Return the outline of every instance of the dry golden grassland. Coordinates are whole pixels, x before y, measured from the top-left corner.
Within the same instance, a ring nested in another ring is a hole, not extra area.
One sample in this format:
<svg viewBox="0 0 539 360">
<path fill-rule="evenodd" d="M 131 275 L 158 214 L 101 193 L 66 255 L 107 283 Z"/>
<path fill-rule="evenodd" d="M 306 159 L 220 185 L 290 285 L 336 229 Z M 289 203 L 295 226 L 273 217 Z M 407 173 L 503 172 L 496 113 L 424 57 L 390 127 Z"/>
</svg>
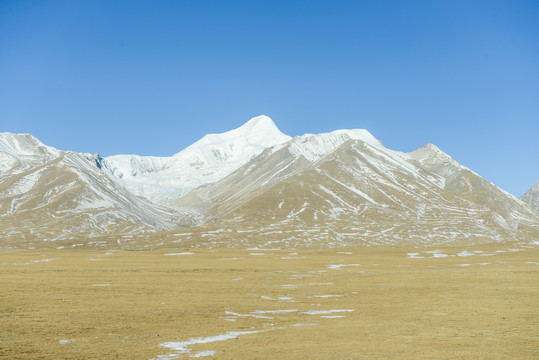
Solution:
<svg viewBox="0 0 539 360">
<path fill-rule="evenodd" d="M 426 253 L 416 249 L 377 248 L 276 250 L 192 250 L 178 249 L 147 251 L 50 250 L 0 252 L 0 359 L 171 359 L 205 355 L 207 359 L 539 359 L 539 247 L 506 244 L 471 248 L 443 248 L 437 253 Z M 168 342 L 182 342 L 203 337 L 198 344 L 176 344 L 177 350 L 159 345 Z M 410 258 L 409 252 L 419 253 L 418 258 Z M 254 332 L 249 334 L 232 334 L 228 332 Z M 472 256 L 442 256 L 459 254 Z"/>
</svg>

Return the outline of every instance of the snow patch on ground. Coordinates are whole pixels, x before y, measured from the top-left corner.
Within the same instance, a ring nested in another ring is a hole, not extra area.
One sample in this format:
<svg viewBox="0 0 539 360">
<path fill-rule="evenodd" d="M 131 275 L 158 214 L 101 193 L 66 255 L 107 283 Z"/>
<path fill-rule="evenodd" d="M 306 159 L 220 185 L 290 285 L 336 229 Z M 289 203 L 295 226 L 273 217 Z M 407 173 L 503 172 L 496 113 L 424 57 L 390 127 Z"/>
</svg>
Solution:
<svg viewBox="0 0 539 360">
<path fill-rule="evenodd" d="M 341 268 L 341 267 L 350 266 L 354 267 L 361 266 L 363 265 L 359 264 L 334 264 L 332 265 L 327 265 L 325 266 L 331 269 L 336 270 L 337 270 Z"/>
<path fill-rule="evenodd" d="M 232 317 L 247 317 L 260 318 L 269 319 L 273 319 L 273 317 L 265 316 L 257 314 L 241 314 L 229 311 L 225 311 L 226 314 Z"/>
<path fill-rule="evenodd" d="M 216 354 L 216 351 L 211 350 L 201 351 L 191 355 L 192 350 L 188 348 L 193 345 L 230 340 L 232 339 L 236 339 L 240 336 L 274 330 L 275 329 L 267 329 L 263 330 L 241 331 L 234 331 L 214 336 L 206 337 L 192 338 L 186 341 L 176 342 L 165 342 L 158 345 L 176 351 L 176 354 L 160 355 L 150 360 L 165 360 L 178 358 L 179 354 L 186 354 L 192 357 L 210 356 Z"/>
<path fill-rule="evenodd" d="M 60 260 L 60 258 L 48 258 L 50 259 L 32 260 L 28 261 L 30 262 L 20 263 L 10 263 L 12 264 L 4 263 L 0 264 L 1 265 L 28 265 L 36 263 L 47 262 L 53 261 L 56 260 Z"/>
<path fill-rule="evenodd" d="M 345 312 L 350 312 L 355 311 L 352 309 L 338 309 L 334 310 L 311 310 L 304 312 L 300 313 L 302 314 L 315 315 L 322 315 L 334 313 Z"/>
<path fill-rule="evenodd" d="M 286 310 L 255 310 L 254 313 L 259 314 L 280 314 L 296 312 L 299 311 L 296 309 L 290 309 Z"/>
</svg>

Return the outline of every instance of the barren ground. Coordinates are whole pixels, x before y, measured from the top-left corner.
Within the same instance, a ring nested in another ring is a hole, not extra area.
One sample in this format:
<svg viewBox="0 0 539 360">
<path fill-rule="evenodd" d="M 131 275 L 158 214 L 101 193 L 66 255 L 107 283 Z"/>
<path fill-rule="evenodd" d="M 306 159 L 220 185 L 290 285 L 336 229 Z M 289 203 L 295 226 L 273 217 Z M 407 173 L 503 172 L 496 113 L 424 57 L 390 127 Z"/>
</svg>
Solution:
<svg viewBox="0 0 539 360">
<path fill-rule="evenodd" d="M 0 252 L 0 359 L 170 359 L 197 356 L 221 359 L 539 359 L 539 247 L 511 244 L 467 248 L 402 249 L 392 248 L 357 248 L 285 250 L 175 249 L 147 251 L 50 250 Z M 160 344 L 171 342 L 185 342 L 195 340 L 166 347 Z"/>
</svg>

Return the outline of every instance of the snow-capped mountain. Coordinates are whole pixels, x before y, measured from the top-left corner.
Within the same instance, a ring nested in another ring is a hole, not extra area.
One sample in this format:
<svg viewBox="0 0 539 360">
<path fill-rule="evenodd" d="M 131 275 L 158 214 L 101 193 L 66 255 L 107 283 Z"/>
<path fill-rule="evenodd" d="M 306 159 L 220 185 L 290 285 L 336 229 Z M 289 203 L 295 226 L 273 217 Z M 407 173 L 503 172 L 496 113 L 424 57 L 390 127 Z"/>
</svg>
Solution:
<svg viewBox="0 0 539 360">
<path fill-rule="evenodd" d="M 539 230 L 539 219 L 525 204 L 474 173 L 431 144 L 410 153 L 397 152 L 385 148 L 369 134 L 363 132 L 361 136 L 348 135 L 335 138 L 332 133 L 297 137 L 276 152 L 265 152 L 221 181 L 200 187 L 181 199 L 179 205 L 195 207 L 206 216 L 211 230 L 205 234 L 206 241 L 229 246 L 240 236 L 259 246 L 278 243 L 293 246 L 312 244 L 319 246 L 348 246 L 374 244 L 386 245 L 468 243 L 483 243 L 513 239 L 526 240 Z"/>
<path fill-rule="evenodd" d="M 528 204 L 533 208 L 537 210 L 539 210 L 539 182 L 533 186 L 524 194 L 519 198 L 524 202 Z"/>
<path fill-rule="evenodd" d="M 290 140 L 290 137 L 282 133 L 268 116 L 257 116 L 238 128 L 221 134 L 209 134 L 185 149 L 170 157 L 157 157 L 129 155 L 118 155 L 105 158 L 104 165 L 111 177 L 116 179 L 130 191 L 151 201 L 161 204 L 172 204 L 191 190 L 201 185 L 214 182 L 220 180 L 244 164 L 252 158 L 268 148 L 276 148 Z"/>
<path fill-rule="evenodd" d="M 32 240 L 57 240 L 81 235 L 87 238 L 112 233 L 137 233 L 147 231 L 166 230 L 197 223 L 197 215 L 154 204 L 136 196 L 109 179 L 102 170 L 102 159 L 97 155 L 84 154 L 62 151 L 46 146 L 30 135 L 22 134 L 0 133 L 0 159 L 2 166 L 0 186 L 0 235 L 4 241 Z"/>
<path fill-rule="evenodd" d="M 45 145 L 30 134 L 0 133 L 0 181 L 4 178 L 24 171 L 58 156 L 60 152 L 56 149 Z"/>
<path fill-rule="evenodd" d="M 30 135 L 0 133 L 0 234 L 4 243 L 15 244 L 22 241 L 35 243 L 44 240 L 84 238 L 100 236 L 109 247 L 114 240 L 136 237 L 149 245 L 157 238 L 160 244 L 174 243 L 189 246 L 317 246 L 470 244 L 507 241 L 538 241 L 539 214 L 525 203 L 500 189 L 430 143 L 410 153 L 389 150 L 367 130 L 342 130 L 321 134 L 308 134 L 292 138 L 282 133 L 268 117 L 260 115 L 237 129 L 220 134 L 210 134 L 171 157 L 144 157 L 133 155 L 116 155 L 104 159 L 99 156 L 62 151 L 46 146 Z"/>
</svg>

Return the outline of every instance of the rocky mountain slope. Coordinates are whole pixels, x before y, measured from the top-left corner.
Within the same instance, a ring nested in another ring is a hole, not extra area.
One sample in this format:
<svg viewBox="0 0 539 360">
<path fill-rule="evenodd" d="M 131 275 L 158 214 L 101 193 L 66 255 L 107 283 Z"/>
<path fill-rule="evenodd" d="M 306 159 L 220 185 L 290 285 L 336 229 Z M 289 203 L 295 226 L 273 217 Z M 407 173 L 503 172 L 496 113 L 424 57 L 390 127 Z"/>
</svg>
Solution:
<svg viewBox="0 0 539 360">
<path fill-rule="evenodd" d="M 533 208 L 539 211 L 539 182 L 533 186 L 524 194 L 519 199 L 528 204 Z"/>
<path fill-rule="evenodd" d="M 539 240 L 539 217 L 538 212 L 462 165 L 431 143 L 408 154 L 387 149 L 366 130 L 340 130 L 323 134 L 308 134 L 291 138 L 281 133 L 270 118 L 262 116 L 251 120 L 239 128 L 222 134 L 211 134 L 173 156 L 160 158 L 123 155 L 109 157 L 61 151 L 46 146 L 30 135 L 0 134 L 0 236 L 11 245 L 23 241 L 41 242 L 47 240 L 88 242 L 88 238 L 99 238 L 109 245 L 117 239 L 129 239 L 156 244 L 181 244 L 191 246 L 319 246 L 471 244 L 510 241 L 530 242 Z"/>
<path fill-rule="evenodd" d="M 480 243 L 533 238 L 539 229 L 537 214 L 525 204 L 460 164 L 431 144 L 408 154 L 388 150 L 370 136 L 357 136 L 353 133 L 331 133 L 297 137 L 278 151 L 264 153 L 221 181 L 197 188 L 177 204 L 195 208 L 206 216 L 213 229 L 203 237 L 209 242 L 233 243 L 234 238 L 242 237 L 261 245 L 276 243 L 298 246 L 309 244 L 318 246 L 361 245 L 403 245 L 407 244 L 426 245 L 453 243 Z"/>
<path fill-rule="evenodd" d="M 116 234 L 135 233 L 173 229 L 179 226 L 191 226 L 198 223 L 196 215 L 149 202 L 133 194 L 106 176 L 102 169 L 103 159 L 96 155 L 61 151 L 46 146 L 30 135 L 22 135 L 3 133 L 0 136 L 0 163 L 2 167 L 0 178 L 0 235 L 4 242 L 14 242 L 28 240 L 57 240 L 76 237 L 89 238 L 105 234 Z"/>
</svg>

